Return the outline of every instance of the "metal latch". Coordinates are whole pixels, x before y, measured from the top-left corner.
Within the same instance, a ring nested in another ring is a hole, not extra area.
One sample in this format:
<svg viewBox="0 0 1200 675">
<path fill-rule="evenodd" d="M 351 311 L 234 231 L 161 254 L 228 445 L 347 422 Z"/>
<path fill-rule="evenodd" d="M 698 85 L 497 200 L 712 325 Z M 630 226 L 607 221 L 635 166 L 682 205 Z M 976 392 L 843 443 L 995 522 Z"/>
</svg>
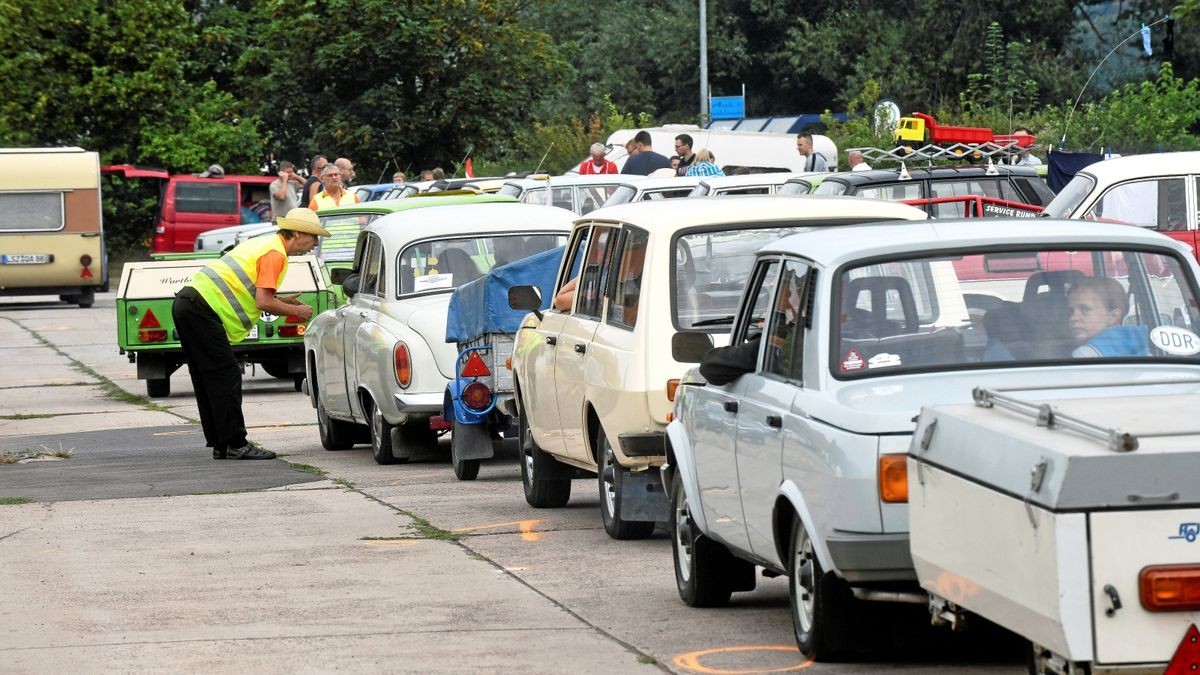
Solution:
<svg viewBox="0 0 1200 675">
<path fill-rule="evenodd" d="M 1042 458 L 1031 471 L 1031 477 L 1030 490 L 1024 500 L 1024 505 L 1031 524 L 1036 530 L 1037 523 L 1031 501 L 1034 494 L 1040 491 L 1044 482 L 1049 466 L 1048 459 Z"/>
<path fill-rule="evenodd" d="M 1104 593 L 1108 596 L 1110 603 L 1110 607 L 1105 609 L 1105 615 L 1110 618 L 1114 616 L 1117 610 L 1122 609 L 1122 604 L 1117 590 L 1110 584 L 1106 584 L 1103 588 Z"/>
</svg>

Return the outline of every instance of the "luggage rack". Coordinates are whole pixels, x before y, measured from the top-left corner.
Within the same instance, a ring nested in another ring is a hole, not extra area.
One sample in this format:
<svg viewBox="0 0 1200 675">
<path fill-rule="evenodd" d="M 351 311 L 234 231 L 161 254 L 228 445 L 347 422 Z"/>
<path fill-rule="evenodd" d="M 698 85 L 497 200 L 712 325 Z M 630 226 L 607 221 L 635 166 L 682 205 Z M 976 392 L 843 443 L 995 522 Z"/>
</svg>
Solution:
<svg viewBox="0 0 1200 675">
<path fill-rule="evenodd" d="M 852 148 L 848 150 L 861 152 L 866 160 L 875 162 L 888 161 L 896 161 L 901 162 L 918 160 L 935 161 L 954 161 L 977 160 L 996 158 L 1000 159 L 1014 157 L 1037 146 L 1020 147 L 1017 140 L 1001 142 L 987 142 L 974 144 L 958 143 L 947 145 L 928 144 L 918 147 L 906 145 L 898 145 L 892 148 L 880 148 L 872 147 Z"/>
<path fill-rule="evenodd" d="M 1052 405 L 1027 401 L 1004 392 L 1012 390 L 975 387 L 972 393 L 975 405 L 985 408 L 998 407 L 1031 417 L 1041 426 L 1051 429 L 1061 428 L 1071 430 L 1104 443 L 1114 452 L 1131 452 L 1139 448 L 1139 438 L 1167 437 L 1200 434 L 1200 430 L 1192 431 L 1143 432 L 1136 434 L 1096 424 L 1060 412 Z M 1083 388 L 1119 386 L 1145 386 L 1169 384 L 1200 384 L 1200 379 L 1189 379 L 1112 383 L 1089 385 Z M 1023 391 L 1061 389 L 1061 385 L 1018 390 Z"/>
</svg>

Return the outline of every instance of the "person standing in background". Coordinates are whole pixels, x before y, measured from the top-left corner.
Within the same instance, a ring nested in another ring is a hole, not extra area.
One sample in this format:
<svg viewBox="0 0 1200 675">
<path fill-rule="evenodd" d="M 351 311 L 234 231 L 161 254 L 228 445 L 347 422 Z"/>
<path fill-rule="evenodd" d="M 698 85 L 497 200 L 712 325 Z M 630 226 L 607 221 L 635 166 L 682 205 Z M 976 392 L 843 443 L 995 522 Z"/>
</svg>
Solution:
<svg viewBox="0 0 1200 675">
<path fill-rule="evenodd" d="M 847 165 L 850 167 L 851 171 L 867 171 L 873 168 L 865 162 L 864 154 L 857 150 L 852 150 L 848 152 L 847 159 Z"/>
<path fill-rule="evenodd" d="M 357 195 L 344 188 L 341 181 L 341 171 L 335 163 L 330 163 L 325 166 L 322 173 L 322 183 L 324 187 L 311 201 L 307 207 L 315 212 L 328 207 L 359 203 Z"/>
<path fill-rule="evenodd" d="M 651 134 L 644 130 L 639 130 L 634 138 L 638 152 L 629 158 L 622 169 L 622 174 L 649 175 L 656 170 L 670 167 L 670 160 L 665 156 L 653 150 Z"/>
<path fill-rule="evenodd" d="M 801 132 L 797 135 L 796 142 L 797 151 L 805 159 L 804 172 L 826 172 L 829 170 L 824 156 L 814 150 L 813 143 L 813 135 L 808 132 Z"/>
<path fill-rule="evenodd" d="M 351 160 L 347 158 L 342 157 L 335 160 L 334 164 L 336 164 L 340 170 L 341 174 L 341 179 L 342 185 L 348 187 L 354 184 L 356 176 Z"/>
<path fill-rule="evenodd" d="M 590 157 L 586 159 L 579 165 L 578 170 L 580 175 L 618 174 L 618 170 L 615 163 L 605 158 L 606 150 L 606 145 L 599 143 L 594 143 L 590 149 Z"/>
<path fill-rule="evenodd" d="M 280 171 L 277 179 L 269 185 L 270 197 L 270 217 L 274 219 L 284 216 L 292 209 L 297 207 L 299 198 L 298 187 L 303 185 L 305 181 L 295 172 L 295 166 L 291 161 L 283 160 L 278 163 Z"/>
<path fill-rule="evenodd" d="M 678 164 L 672 166 L 675 168 L 677 176 L 681 176 L 688 175 L 688 169 L 696 159 L 696 155 L 692 149 L 694 142 L 693 138 L 687 134 L 681 134 L 675 137 L 675 148 L 676 154 L 679 158 Z"/>
<path fill-rule="evenodd" d="M 328 162 L 327 158 L 323 155 L 318 154 L 313 158 L 309 175 L 305 181 L 299 195 L 299 203 L 307 206 L 321 189 L 322 184 L 321 175 L 324 168 Z"/>
</svg>

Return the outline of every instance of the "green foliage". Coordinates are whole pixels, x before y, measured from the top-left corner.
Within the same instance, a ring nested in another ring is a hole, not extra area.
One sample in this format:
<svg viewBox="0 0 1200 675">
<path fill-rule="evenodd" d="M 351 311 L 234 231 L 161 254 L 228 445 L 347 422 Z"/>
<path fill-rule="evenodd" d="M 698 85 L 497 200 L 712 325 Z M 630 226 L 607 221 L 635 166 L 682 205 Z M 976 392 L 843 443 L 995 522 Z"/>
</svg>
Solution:
<svg viewBox="0 0 1200 675">
<path fill-rule="evenodd" d="M 162 165 L 199 172 L 214 162 L 220 163 L 228 173 L 257 173 L 262 144 L 259 117 L 239 115 L 238 109 L 242 107 L 230 93 L 219 91 L 212 80 L 192 89 L 191 96 L 195 97 L 194 106 L 170 117 L 148 116 L 142 120 L 139 155 L 154 158 Z"/>
<path fill-rule="evenodd" d="M 879 83 L 868 78 L 858 94 L 847 106 L 847 120 L 843 122 L 837 121 L 827 108 L 821 118 L 827 129 L 826 134 L 835 141 L 839 149 L 839 167 L 847 167 L 847 153 L 849 149 L 868 147 L 890 147 L 891 143 L 884 129 L 879 129 L 880 133 L 876 133 L 873 111 L 874 103 L 881 98 Z"/>
</svg>

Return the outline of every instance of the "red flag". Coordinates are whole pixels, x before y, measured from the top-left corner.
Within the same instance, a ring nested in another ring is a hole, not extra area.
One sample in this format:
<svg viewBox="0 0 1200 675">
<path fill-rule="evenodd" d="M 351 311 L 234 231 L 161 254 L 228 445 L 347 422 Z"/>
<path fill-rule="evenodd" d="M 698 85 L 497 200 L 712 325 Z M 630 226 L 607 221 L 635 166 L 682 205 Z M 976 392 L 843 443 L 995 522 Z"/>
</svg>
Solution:
<svg viewBox="0 0 1200 675">
<path fill-rule="evenodd" d="M 472 158 L 468 156 L 465 161 L 465 173 L 466 177 L 470 178 L 474 178 L 475 176 L 472 165 Z"/>
</svg>

